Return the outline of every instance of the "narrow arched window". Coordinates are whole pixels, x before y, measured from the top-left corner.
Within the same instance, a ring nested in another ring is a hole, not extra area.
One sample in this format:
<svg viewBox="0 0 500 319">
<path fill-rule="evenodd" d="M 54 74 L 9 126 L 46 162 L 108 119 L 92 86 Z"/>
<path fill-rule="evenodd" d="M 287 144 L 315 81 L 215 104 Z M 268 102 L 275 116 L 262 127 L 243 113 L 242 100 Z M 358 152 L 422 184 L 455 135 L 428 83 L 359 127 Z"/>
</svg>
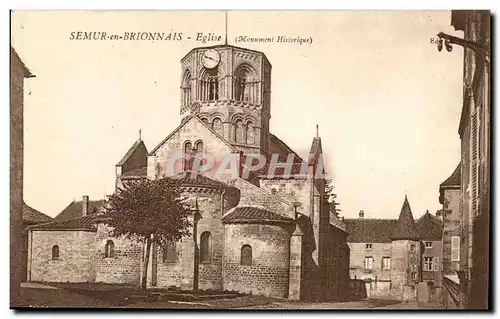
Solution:
<svg viewBox="0 0 500 319">
<path fill-rule="evenodd" d="M 54 245 L 52 248 L 52 260 L 59 260 L 59 247 L 58 245 Z"/>
<path fill-rule="evenodd" d="M 237 68 L 235 72 L 234 79 L 233 92 L 235 100 L 253 103 L 257 102 L 258 88 L 259 83 L 256 79 L 255 72 L 252 67 L 246 64 L 242 64 Z"/>
<path fill-rule="evenodd" d="M 207 70 L 205 69 L 201 77 L 200 82 L 200 92 L 199 96 L 202 101 L 213 101 L 219 99 L 219 88 L 218 71 L 217 69 Z"/>
<path fill-rule="evenodd" d="M 191 160 L 192 146 L 191 142 L 187 141 L 184 145 L 184 151 L 183 149 L 184 155 L 183 153 L 184 159 L 183 171 L 187 171 L 191 169 Z"/>
<path fill-rule="evenodd" d="M 177 260 L 177 254 L 176 247 L 176 243 L 172 242 L 168 242 L 164 248 L 163 249 L 162 259 L 163 263 L 175 263 Z"/>
<path fill-rule="evenodd" d="M 201 234 L 200 239 L 200 262 L 202 263 L 206 263 L 210 262 L 211 256 L 211 236 L 210 232 L 206 231 Z"/>
<path fill-rule="evenodd" d="M 184 76 L 182 84 L 182 92 L 181 96 L 182 100 L 182 104 L 183 106 L 187 106 L 190 104 L 191 100 L 191 73 L 187 70 L 184 75 Z"/>
<path fill-rule="evenodd" d="M 250 120 L 248 123 L 247 121 L 246 134 L 246 143 L 249 145 L 253 145 L 255 141 L 254 138 L 254 131 L 253 124 Z"/>
<path fill-rule="evenodd" d="M 111 240 L 107 240 L 106 244 L 105 245 L 105 258 L 113 258 L 114 256 L 114 242 Z"/>
<path fill-rule="evenodd" d="M 220 118 L 217 117 L 213 119 L 212 126 L 213 130 L 220 134 L 221 135 L 223 135 L 223 129 L 222 122 Z"/>
<path fill-rule="evenodd" d="M 245 144 L 244 129 L 242 120 L 236 120 L 235 125 L 235 139 L 236 143 Z"/>
<path fill-rule="evenodd" d="M 252 265 L 252 249 L 250 245 L 243 245 L 241 249 L 241 265 Z"/>
<path fill-rule="evenodd" d="M 195 150 L 196 148 L 196 154 L 200 154 L 203 153 L 203 143 L 202 141 L 198 141 L 196 144 Z"/>
</svg>

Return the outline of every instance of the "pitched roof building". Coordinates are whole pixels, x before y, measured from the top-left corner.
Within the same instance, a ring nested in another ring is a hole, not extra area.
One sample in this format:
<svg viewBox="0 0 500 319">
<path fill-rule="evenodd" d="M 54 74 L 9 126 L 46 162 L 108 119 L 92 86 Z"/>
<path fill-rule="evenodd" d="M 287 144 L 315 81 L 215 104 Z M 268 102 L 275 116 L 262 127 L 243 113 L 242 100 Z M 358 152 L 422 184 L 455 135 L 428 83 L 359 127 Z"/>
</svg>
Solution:
<svg viewBox="0 0 500 319">
<path fill-rule="evenodd" d="M 405 196 L 398 219 L 378 219 L 366 218 L 362 210 L 357 219 L 344 219 L 346 230 L 349 234 L 347 240 L 351 251 L 350 262 L 350 268 L 351 278 L 370 280 L 379 282 L 378 286 L 369 286 L 374 289 L 367 292 L 370 297 L 384 297 L 385 290 L 389 290 L 391 279 L 391 273 L 395 271 L 391 261 L 403 258 L 399 253 L 400 247 L 394 250 L 393 241 L 415 243 L 423 241 L 422 253 L 423 259 L 427 264 L 423 265 L 425 269 L 422 276 L 422 280 L 431 281 L 437 286 L 441 286 L 441 267 L 435 269 L 434 264 L 441 265 L 442 261 L 441 239 L 443 235 L 443 224 L 441 220 L 428 212 L 415 220 L 407 196 Z M 398 251 L 398 256 L 394 256 L 395 251 Z M 434 269 L 440 270 L 434 273 Z M 407 270 L 401 269 L 402 273 Z M 415 247 L 417 251 L 421 248 Z"/>
</svg>

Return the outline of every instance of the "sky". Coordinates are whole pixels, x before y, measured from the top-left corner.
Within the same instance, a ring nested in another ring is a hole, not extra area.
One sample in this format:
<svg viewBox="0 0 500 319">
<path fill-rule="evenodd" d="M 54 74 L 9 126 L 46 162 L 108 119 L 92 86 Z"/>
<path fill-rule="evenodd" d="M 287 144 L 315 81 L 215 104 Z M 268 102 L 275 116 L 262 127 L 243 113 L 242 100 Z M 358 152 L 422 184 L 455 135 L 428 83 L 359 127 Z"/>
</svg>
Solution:
<svg viewBox="0 0 500 319">
<path fill-rule="evenodd" d="M 342 214 L 347 218 L 357 217 L 359 211 L 364 210 L 366 218 L 397 218 L 406 194 L 415 217 L 438 210 L 439 184 L 451 174 L 460 160 L 460 143 L 458 128 L 462 103 L 462 70 L 463 50 L 456 46 L 452 52 L 439 52 L 430 41 L 439 31 L 463 37 L 450 26 L 451 13 L 447 11 L 365 11 L 282 11 L 231 11 L 228 15 L 227 43 L 264 52 L 272 64 L 271 131 L 300 154 L 309 149 L 318 124 L 328 173 L 332 177 Z M 114 192 L 115 166 L 138 137 L 139 128 L 147 148 L 151 150 L 180 124 L 180 59 L 194 47 L 221 44 L 217 42 L 203 43 L 195 41 L 197 32 L 225 36 L 224 13 L 219 11 L 116 11 L 84 12 L 16 11 L 12 13 L 11 43 L 35 77 L 25 80 L 24 129 L 24 197 L 27 204 L 50 216 L 55 216 L 72 201 L 88 194 L 94 201 Z M 183 41 L 78 41 L 69 39 L 72 31 L 104 31 L 108 33 L 139 32 L 183 32 Z M 313 38 L 312 44 L 277 43 L 235 43 L 236 36 L 269 37 L 280 36 Z"/>
</svg>

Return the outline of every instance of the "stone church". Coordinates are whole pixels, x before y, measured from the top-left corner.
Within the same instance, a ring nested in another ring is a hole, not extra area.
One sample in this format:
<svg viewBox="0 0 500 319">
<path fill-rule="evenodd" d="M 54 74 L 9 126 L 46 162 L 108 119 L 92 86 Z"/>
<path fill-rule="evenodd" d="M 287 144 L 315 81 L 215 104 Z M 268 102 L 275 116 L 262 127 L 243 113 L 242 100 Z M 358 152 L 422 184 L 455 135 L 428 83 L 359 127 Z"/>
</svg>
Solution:
<svg viewBox="0 0 500 319">
<path fill-rule="evenodd" d="M 76 212 L 51 222 L 31 227 L 29 233 L 28 280 L 50 282 L 95 282 L 140 285 L 142 268 L 148 266 L 147 286 L 191 290 L 225 290 L 291 299 L 336 300 L 347 297 L 349 284 L 349 251 L 346 228 L 325 196 L 325 183 L 323 167 L 322 142 L 319 136 L 313 138 L 307 160 L 301 157 L 270 131 L 271 105 L 271 64 L 264 53 L 226 44 L 192 49 L 181 60 L 180 107 L 180 125 L 149 152 L 141 139 L 136 141 L 116 166 L 116 188 L 132 180 L 167 178 L 178 178 L 184 192 L 189 195 L 194 224 L 191 236 L 164 247 L 153 247 L 148 265 L 143 265 L 145 246 L 122 238 L 112 237 L 105 223 L 105 209 L 101 206 L 90 210 L 91 202 L 85 195 Z M 238 174 L 227 178 L 195 169 L 191 159 L 199 154 L 220 158 L 233 156 L 238 159 Z M 248 171 L 246 157 L 258 154 L 270 160 L 257 170 Z M 179 155 L 183 159 L 172 164 L 171 159 Z M 292 159 L 290 166 L 282 165 Z"/>
</svg>

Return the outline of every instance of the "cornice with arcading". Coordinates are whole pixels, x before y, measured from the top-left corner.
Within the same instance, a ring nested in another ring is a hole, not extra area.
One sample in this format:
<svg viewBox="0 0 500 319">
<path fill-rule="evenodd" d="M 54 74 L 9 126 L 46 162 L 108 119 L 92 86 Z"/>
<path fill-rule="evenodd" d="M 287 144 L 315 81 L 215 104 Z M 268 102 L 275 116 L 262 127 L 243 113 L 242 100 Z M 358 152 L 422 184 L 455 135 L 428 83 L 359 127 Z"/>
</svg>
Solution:
<svg viewBox="0 0 500 319">
<path fill-rule="evenodd" d="M 231 197 L 238 197 L 239 190 L 238 190 L 233 186 L 228 185 L 227 187 L 219 187 L 200 185 L 186 185 L 182 186 L 182 184 L 180 187 L 183 191 L 191 193 L 206 194 L 219 194 L 219 195 L 224 193 Z"/>
<path fill-rule="evenodd" d="M 212 101 L 193 101 L 193 103 L 196 102 L 200 103 L 200 107 L 224 106 L 228 106 L 239 107 L 258 111 L 262 110 L 262 105 L 260 104 L 255 104 L 244 101 L 230 100 L 216 100 Z M 182 116 L 185 111 L 190 109 L 191 105 L 186 105 L 181 107 L 180 111 Z"/>
<path fill-rule="evenodd" d="M 239 58 L 247 60 L 259 61 L 260 55 L 258 54 L 248 52 L 234 51 L 233 56 Z"/>
</svg>

